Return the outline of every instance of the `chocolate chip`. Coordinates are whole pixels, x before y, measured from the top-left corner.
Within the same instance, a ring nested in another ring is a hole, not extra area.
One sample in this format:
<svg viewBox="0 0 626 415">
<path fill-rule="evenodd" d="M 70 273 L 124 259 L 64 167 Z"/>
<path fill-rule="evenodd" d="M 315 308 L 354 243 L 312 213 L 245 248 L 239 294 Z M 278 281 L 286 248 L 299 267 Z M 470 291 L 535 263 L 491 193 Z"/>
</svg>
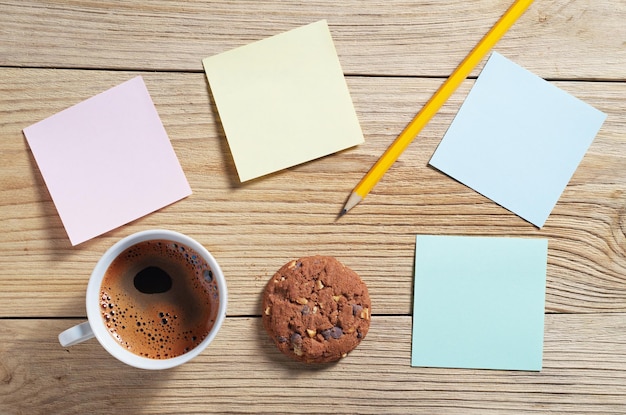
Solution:
<svg viewBox="0 0 626 415">
<path fill-rule="evenodd" d="M 342 337 L 343 333 L 342 329 L 339 327 L 335 326 L 335 327 L 321 331 L 321 335 L 323 336 L 325 340 L 329 340 L 331 338 L 336 339 L 340 339 L 338 338 Z"/>
<path fill-rule="evenodd" d="M 331 329 L 330 330 L 330 336 L 334 339 L 339 339 L 343 334 L 343 332 L 341 328 L 336 326 Z"/>
<path fill-rule="evenodd" d="M 300 344 L 302 343 L 302 339 L 301 335 L 297 333 L 293 333 L 291 336 L 290 342 L 293 344 Z"/>
<path fill-rule="evenodd" d="M 302 308 L 301 313 L 302 315 L 306 315 L 310 314 L 311 309 L 310 308 L 308 305 L 304 305 Z"/>
<path fill-rule="evenodd" d="M 287 342 L 287 338 L 283 336 L 278 336 L 277 340 L 278 340 L 279 343 L 285 343 Z"/>
<path fill-rule="evenodd" d="M 363 307 L 357 304 L 353 304 L 352 306 L 352 310 L 353 316 L 357 316 L 362 311 Z"/>
</svg>

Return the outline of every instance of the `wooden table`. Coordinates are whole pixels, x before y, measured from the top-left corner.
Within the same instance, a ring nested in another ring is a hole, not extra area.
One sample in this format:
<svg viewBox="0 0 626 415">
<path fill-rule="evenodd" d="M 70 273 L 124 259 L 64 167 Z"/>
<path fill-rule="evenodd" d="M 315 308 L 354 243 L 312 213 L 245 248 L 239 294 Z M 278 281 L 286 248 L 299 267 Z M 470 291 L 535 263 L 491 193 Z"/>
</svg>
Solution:
<svg viewBox="0 0 626 415">
<path fill-rule="evenodd" d="M 355 184 L 478 40 L 510 5 L 509 0 L 402 1 L 398 0 L 292 1 L 219 1 L 7 0 L 0 2 L 0 352 L 0 414 L 173 413 L 461 413 L 626 413 L 626 24 L 626 2 L 611 0 L 537 1 L 496 47 L 500 53 L 609 115 L 548 220 L 541 230 L 426 165 L 478 74 L 479 67 L 401 157 L 366 200 L 338 221 L 335 217 Z M 515 236 L 549 238 L 543 369 L 540 373 L 410 367 L 414 238 L 416 234 Z M 327 18 L 366 139 L 361 146 L 241 185 L 201 67 L 202 58 L 322 19 Z M 21 129 L 139 74 L 143 76 L 192 188 L 193 196 L 87 242 L 72 248 Z M 189 234 L 210 249 L 224 268 L 230 292 L 228 317 L 215 342 L 201 356 L 181 367 L 157 373 L 130 368 L 109 356 L 95 340 L 65 350 L 57 343 L 58 332 L 85 319 L 84 295 L 88 277 L 99 256 L 115 241 L 138 230 L 164 227 Z M 260 323 L 260 294 L 267 279 L 287 260 L 311 254 L 333 255 L 358 272 L 370 287 L 374 311 L 370 334 L 348 358 L 331 367 L 311 368 L 286 360 L 271 344 Z"/>
</svg>

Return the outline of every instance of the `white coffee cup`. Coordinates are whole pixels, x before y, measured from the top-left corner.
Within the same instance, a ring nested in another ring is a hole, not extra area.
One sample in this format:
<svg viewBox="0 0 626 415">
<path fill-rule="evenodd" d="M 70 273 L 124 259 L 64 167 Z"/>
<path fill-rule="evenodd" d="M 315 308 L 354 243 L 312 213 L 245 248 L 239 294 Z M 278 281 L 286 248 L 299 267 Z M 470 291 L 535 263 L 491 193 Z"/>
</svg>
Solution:
<svg viewBox="0 0 626 415">
<path fill-rule="evenodd" d="M 149 230 L 133 234 L 119 241 L 106 251 L 100 259 L 93 270 L 89 280 L 86 295 L 86 308 L 88 321 L 81 323 L 66 330 L 59 334 L 59 341 L 63 347 L 68 347 L 95 337 L 110 354 L 119 360 L 131 366 L 144 369 L 166 369 L 180 365 L 190 360 L 199 354 L 213 341 L 225 318 L 227 306 L 227 290 L 224 276 L 216 260 L 203 246 L 191 238 L 178 232 L 166 230 Z M 208 335 L 194 348 L 179 356 L 163 359 L 154 359 L 138 355 L 128 350 L 109 333 L 102 316 L 101 303 L 101 284 L 106 272 L 113 260 L 128 248 L 138 243 L 150 240 L 167 240 L 179 243 L 192 249 L 204 259 L 209 266 L 217 285 L 219 300 L 219 307 L 215 321 Z"/>
</svg>

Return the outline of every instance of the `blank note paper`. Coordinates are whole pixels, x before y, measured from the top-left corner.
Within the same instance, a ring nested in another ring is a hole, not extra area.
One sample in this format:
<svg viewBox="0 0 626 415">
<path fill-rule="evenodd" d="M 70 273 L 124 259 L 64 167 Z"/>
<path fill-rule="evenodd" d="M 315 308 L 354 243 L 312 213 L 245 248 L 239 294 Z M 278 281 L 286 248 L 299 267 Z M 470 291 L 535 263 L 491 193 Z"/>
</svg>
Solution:
<svg viewBox="0 0 626 415">
<path fill-rule="evenodd" d="M 326 21 L 323 20 L 204 59 L 203 64 L 240 180 L 245 181 L 331 154 L 363 142 L 363 136 Z"/>
<path fill-rule="evenodd" d="M 433 166 L 540 228 L 541 229 L 605 119 L 606 115 L 498 54 L 493 53 L 484 68 L 430 161 Z"/>
<path fill-rule="evenodd" d="M 412 365 L 426 367 L 466 368 L 539 371 L 542 367 L 547 249 L 547 239 L 443 236 L 419 235 L 416 240 L 412 351 Z"/>
<path fill-rule="evenodd" d="M 75 245 L 120 226 L 190 195 L 191 190 L 142 78 L 137 77 L 132 79 L 24 129 L 24 133 L 71 242 Z"/>
</svg>

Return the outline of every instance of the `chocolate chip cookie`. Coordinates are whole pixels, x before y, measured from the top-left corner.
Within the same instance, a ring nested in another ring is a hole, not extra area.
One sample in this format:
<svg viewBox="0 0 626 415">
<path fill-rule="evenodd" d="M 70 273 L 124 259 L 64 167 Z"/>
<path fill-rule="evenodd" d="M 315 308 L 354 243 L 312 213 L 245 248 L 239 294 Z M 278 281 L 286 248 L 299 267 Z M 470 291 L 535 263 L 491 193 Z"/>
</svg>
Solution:
<svg viewBox="0 0 626 415">
<path fill-rule="evenodd" d="M 366 285 L 355 272 L 332 257 L 324 256 L 310 256 L 291 261 L 280 268 L 268 282 L 263 293 L 262 310 L 262 319 L 264 327 L 280 351 L 296 360 L 308 363 L 323 363 L 336 361 L 344 357 L 358 345 L 368 332 L 371 314 L 371 302 Z"/>
</svg>

